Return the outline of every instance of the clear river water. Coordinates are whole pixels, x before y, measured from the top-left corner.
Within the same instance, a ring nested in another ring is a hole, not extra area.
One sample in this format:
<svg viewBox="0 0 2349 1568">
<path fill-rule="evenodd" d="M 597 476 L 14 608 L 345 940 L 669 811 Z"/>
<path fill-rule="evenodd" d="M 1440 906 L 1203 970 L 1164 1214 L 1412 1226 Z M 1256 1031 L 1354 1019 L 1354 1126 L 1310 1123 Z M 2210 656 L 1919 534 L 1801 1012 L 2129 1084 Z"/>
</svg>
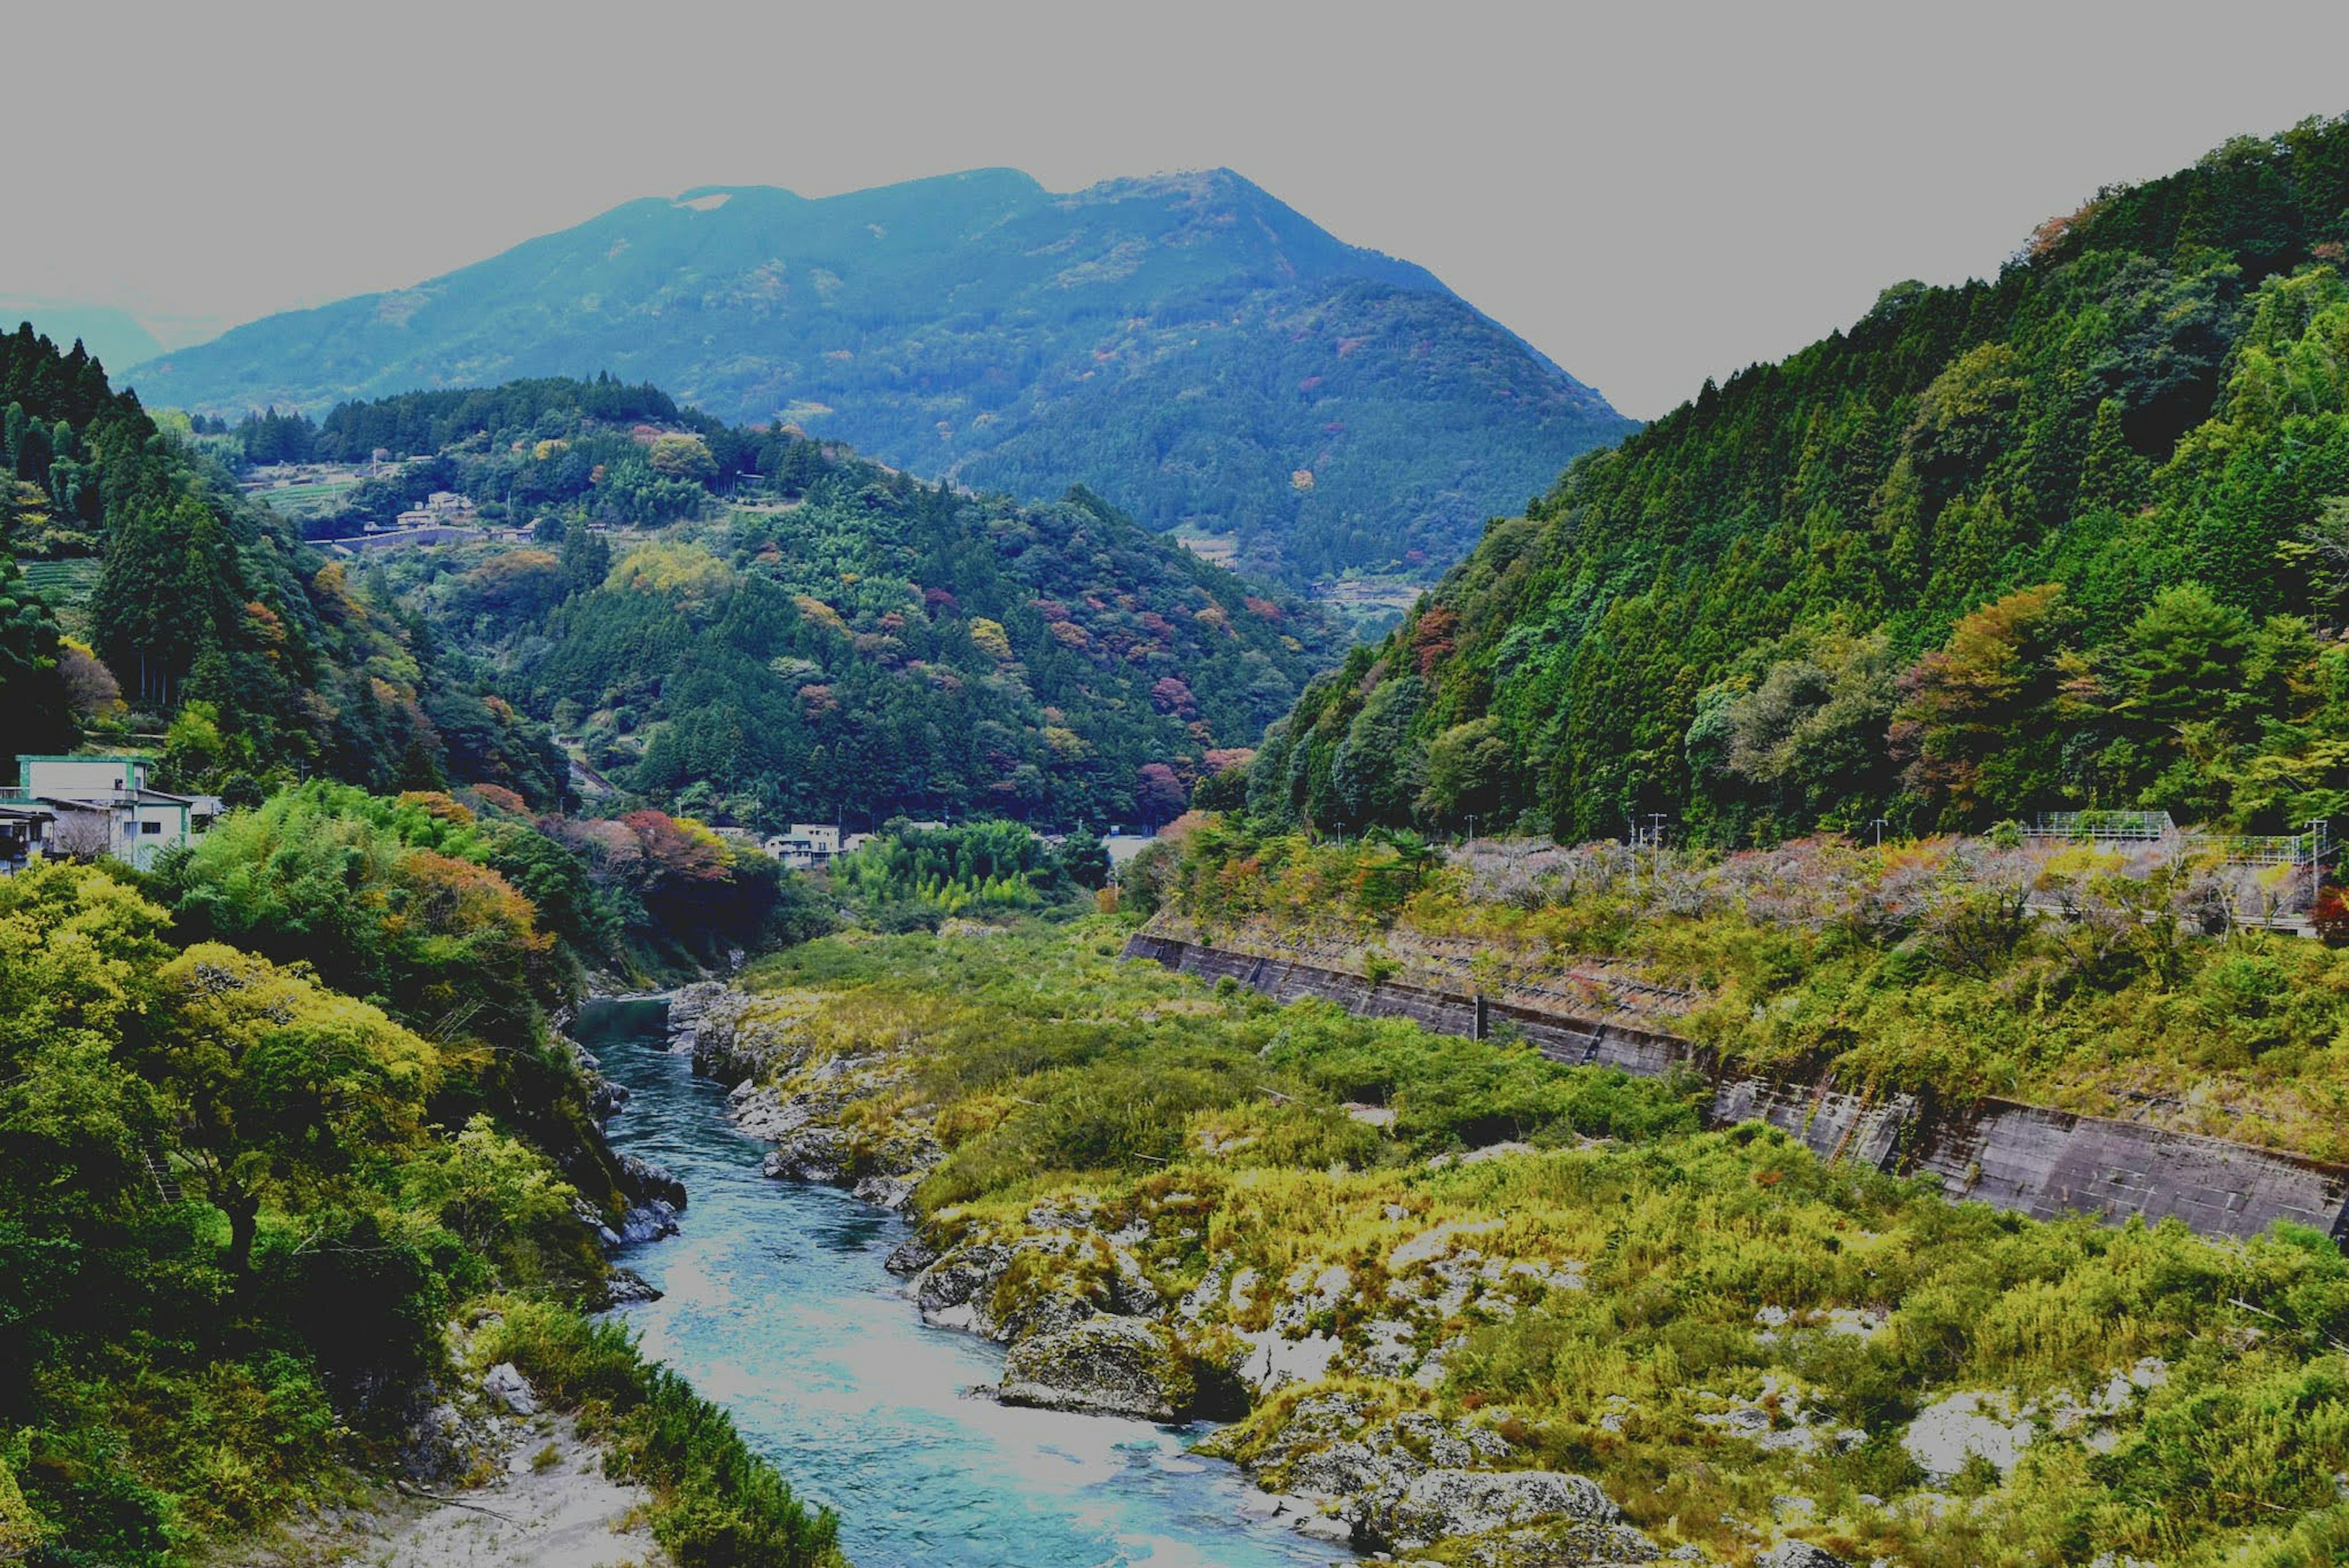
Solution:
<svg viewBox="0 0 2349 1568">
<path fill-rule="evenodd" d="M 724 1120 L 724 1090 L 692 1075 L 688 1060 L 666 1050 L 662 1002 L 592 1003 L 574 1031 L 632 1098 L 608 1128 L 614 1147 L 665 1166 L 687 1184 L 689 1200 L 679 1236 L 633 1249 L 625 1261 L 666 1294 L 623 1310 L 646 1348 L 730 1410 L 748 1442 L 776 1463 L 799 1493 L 838 1511 L 843 1548 L 859 1568 L 1319 1568 L 1346 1553 L 1239 1513 L 1251 1488 L 1234 1468 L 1185 1451 L 1204 1428 L 1003 1407 L 962 1391 L 999 1378 L 1002 1348 L 966 1334 L 926 1327 L 882 1261 L 908 1232 L 903 1220 L 832 1188 L 770 1180 L 759 1173 L 763 1149 Z"/>
</svg>

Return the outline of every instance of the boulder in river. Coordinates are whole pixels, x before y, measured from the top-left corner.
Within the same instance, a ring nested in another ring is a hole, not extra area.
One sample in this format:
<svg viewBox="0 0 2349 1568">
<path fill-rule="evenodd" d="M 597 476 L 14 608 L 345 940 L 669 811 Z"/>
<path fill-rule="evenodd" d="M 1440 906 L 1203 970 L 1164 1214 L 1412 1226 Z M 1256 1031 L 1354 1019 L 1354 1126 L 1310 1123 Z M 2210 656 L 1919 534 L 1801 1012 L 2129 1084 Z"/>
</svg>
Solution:
<svg viewBox="0 0 2349 1568">
<path fill-rule="evenodd" d="M 985 1299 L 1009 1265 L 1010 1255 L 1007 1249 L 996 1243 L 981 1243 L 957 1248 L 924 1270 L 916 1285 L 916 1301 L 924 1320 L 933 1325 L 984 1330 L 978 1321 L 979 1311 L 989 1304 Z"/>
<path fill-rule="evenodd" d="M 681 1211 L 688 1207 L 688 1194 L 684 1183 L 666 1168 L 635 1155 L 623 1153 L 619 1158 L 619 1163 L 633 1195 L 645 1201 L 664 1200 L 674 1210 Z"/>
<path fill-rule="evenodd" d="M 661 1299 L 663 1293 L 633 1270 L 615 1267 L 609 1272 L 604 1285 L 604 1303 L 606 1307 L 656 1301 Z"/>
<path fill-rule="evenodd" d="M 633 1245 L 646 1243 L 676 1234 L 679 1229 L 676 1210 L 666 1199 L 655 1198 L 648 1203 L 627 1210 L 617 1234 L 620 1243 Z"/>
<path fill-rule="evenodd" d="M 1007 1355 L 1003 1381 L 994 1394 L 1002 1403 L 1051 1409 L 1103 1413 L 1162 1421 L 1175 1419 L 1194 1402 L 1196 1388 L 1187 1364 L 1163 1326 L 1138 1318 L 1103 1315 L 1056 1332 L 1034 1334 L 1015 1343 Z"/>
<path fill-rule="evenodd" d="M 938 1260 L 938 1252 L 919 1238 L 916 1237 L 903 1241 L 889 1253 L 883 1266 L 891 1274 L 905 1277 L 917 1275 Z"/>
</svg>

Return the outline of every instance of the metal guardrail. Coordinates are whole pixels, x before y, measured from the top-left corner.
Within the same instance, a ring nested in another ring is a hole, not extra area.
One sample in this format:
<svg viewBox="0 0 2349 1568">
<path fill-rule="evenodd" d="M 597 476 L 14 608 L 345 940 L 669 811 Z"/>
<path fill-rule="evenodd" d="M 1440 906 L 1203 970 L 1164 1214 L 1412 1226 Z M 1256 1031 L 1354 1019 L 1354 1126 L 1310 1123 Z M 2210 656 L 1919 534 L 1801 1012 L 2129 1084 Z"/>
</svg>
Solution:
<svg viewBox="0 0 2349 1568">
<path fill-rule="evenodd" d="M 2204 841 L 2222 849 L 2230 864 L 2278 866 L 2309 866 L 2329 857 L 2327 823 L 2321 818 L 2304 834 L 2287 836 L 2214 836 Z"/>
<path fill-rule="evenodd" d="M 2168 812 L 2090 810 L 2038 814 L 2023 831 L 2027 837 L 2079 839 L 2130 842 L 2161 842 L 2178 836 L 2178 829 Z"/>
<path fill-rule="evenodd" d="M 2326 820 L 2313 821 L 2307 832 L 2295 835 L 2220 835 L 2179 827 L 2168 812 L 2091 810 L 2039 814 L 2022 830 L 2026 838 L 2123 844 L 2167 845 L 2217 851 L 2229 865 L 2307 867 L 2328 858 L 2331 851 Z"/>
</svg>

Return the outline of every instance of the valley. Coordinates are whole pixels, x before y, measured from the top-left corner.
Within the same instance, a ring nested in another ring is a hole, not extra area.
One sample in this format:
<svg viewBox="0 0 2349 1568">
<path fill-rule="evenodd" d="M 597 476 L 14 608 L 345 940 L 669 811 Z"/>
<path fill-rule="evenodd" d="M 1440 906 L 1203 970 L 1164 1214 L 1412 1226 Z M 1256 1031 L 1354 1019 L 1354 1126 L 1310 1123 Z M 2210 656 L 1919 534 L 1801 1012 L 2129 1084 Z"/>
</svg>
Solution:
<svg viewBox="0 0 2349 1568">
<path fill-rule="evenodd" d="M 2349 1560 L 2349 918 L 2336 843 L 2349 788 L 2349 119 L 2313 119 L 2094 198 L 2041 225 L 1991 278 L 1891 285 L 1860 317 L 1640 427 L 1416 265 L 1347 244 L 1229 170 L 1048 189 L 998 169 L 816 198 L 742 184 L 634 202 L 422 285 L 260 320 L 119 375 L 27 325 L 0 339 L 0 1558 L 45 1568 L 629 1559 L 660 1568 L 1415 1563 L 1468 1568 L 2289 1568 Z"/>
</svg>

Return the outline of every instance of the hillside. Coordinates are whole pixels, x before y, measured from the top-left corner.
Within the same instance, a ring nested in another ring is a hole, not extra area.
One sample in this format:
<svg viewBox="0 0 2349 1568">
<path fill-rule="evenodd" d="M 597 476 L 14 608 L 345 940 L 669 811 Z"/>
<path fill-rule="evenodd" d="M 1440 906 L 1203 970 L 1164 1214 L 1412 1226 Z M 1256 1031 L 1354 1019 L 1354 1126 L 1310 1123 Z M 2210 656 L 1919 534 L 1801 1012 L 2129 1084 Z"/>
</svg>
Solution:
<svg viewBox="0 0 2349 1568">
<path fill-rule="evenodd" d="M 547 805 L 564 792 L 561 761 L 512 713 L 437 663 L 419 632 L 271 513 L 246 501 L 231 475 L 179 421 L 160 426 L 78 345 L 65 351 L 26 325 L 0 339 L 0 732 L 7 753 L 66 750 L 81 739 L 147 746 L 168 729 L 165 772 L 182 785 L 204 783 L 240 804 L 258 798 L 265 784 L 325 772 L 370 787 L 436 787 L 450 779 L 498 784 Z"/>
<path fill-rule="evenodd" d="M 1330 615 L 1281 591 L 1248 583 L 1147 532 L 1087 491 L 1033 506 L 927 484 L 803 436 L 727 427 L 650 388 L 548 379 L 470 393 L 417 394 L 338 408 L 315 432 L 302 419 L 253 421 L 223 441 L 302 458 L 350 458 L 382 450 L 417 456 L 345 492 L 344 510 L 305 522 L 311 533 L 351 535 L 443 488 L 483 498 L 483 514 L 534 519 L 531 539 L 477 534 L 467 542 L 368 556 L 364 579 L 421 621 L 444 656 L 565 737 L 578 756 L 616 784 L 719 824 L 775 829 L 799 819 L 875 826 L 898 811 L 918 817 L 980 812 L 1061 826 L 1168 820 L 1197 775 L 1233 762 L 1340 650 L 1344 637 Z"/>
<path fill-rule="evenodd" d="M 1315 688 L 1257 760 L 1247 798 L 1273 820 L 1527 827 L 1569 839 L 1619 836 L 1653 812 L 1701 842 L 1765 841 L 1821 827 L 1933 830 L 2067 807 L 2132 807 L 2271 833 L 2349 809 L 2349 649 L 2337 638 L 2349 589 L 2349 120 L 2314 120 L 2272 139 L 2238 139 L 2173 177 L 2112 190 L 2042 227 L 1996 279 L 1951 287 L 1897 285 L 1852 328 L 1713 387 L 1613 451 L 1584 458 L 1524 517 L 1497 524 L 1402 628 Z"/>
<path fill-rule="evenodd" d="M 1414 265 L 1344 244 L 1229 171 L 1117 182 L 1059 196 L 1019 172 L 997 169 L 814 200 L 766 187 L 714 188 L 634 202 L 414 288 L 272 317 L 140 367 L 135 381 L 148 401 L 230 416 L 279 403 L 319 412 L 339 400 L 429 388 L 600 371 L 653 383 L 730 422 L 790 421 L 912 471 L 1036 499 L 1082 483 L 1150 526 L 1237 534 L 1242 562 L 1299 580 L 1354 567 L 1416 569 L 1456 558 L 1486 518 L 1519 506 L 1576 454 L 1635 429 L 1599 396 Z"/>
</svg>

